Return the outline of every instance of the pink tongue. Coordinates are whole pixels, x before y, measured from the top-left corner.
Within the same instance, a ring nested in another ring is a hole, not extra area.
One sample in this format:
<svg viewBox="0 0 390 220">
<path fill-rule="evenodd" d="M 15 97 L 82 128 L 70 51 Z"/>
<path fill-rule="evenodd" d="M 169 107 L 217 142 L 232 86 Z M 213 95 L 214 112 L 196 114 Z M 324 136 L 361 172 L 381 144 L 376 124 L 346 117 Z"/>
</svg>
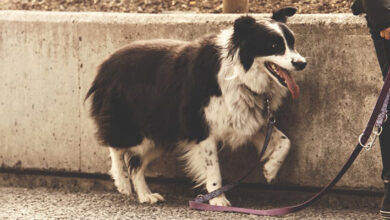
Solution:
<svg viewBox="0 0 390 220">
<path fill-rule="evenodd" d="M 299 97 L 300 91 L 299 87 L 296 83 L 294 79 L 287 73 L 279 68 L 278 70 L 279 70 L 278 72 L 285 80 L 290 91 L 292 95 L 292 98 L 295 99 Z"/>
</svg>

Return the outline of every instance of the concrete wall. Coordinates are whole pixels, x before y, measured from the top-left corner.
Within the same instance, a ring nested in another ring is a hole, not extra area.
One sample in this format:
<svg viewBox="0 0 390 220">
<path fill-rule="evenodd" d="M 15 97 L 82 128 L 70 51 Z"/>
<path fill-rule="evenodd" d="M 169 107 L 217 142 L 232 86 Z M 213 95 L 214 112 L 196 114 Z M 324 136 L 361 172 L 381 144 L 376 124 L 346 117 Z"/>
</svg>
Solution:
<svg viewBox="0 0 390 220">
<path fill-rule="evenodd" d="M 190 40 L 207 33 L 216 32 L 232 23 L 237 15 L 172 14 L 158 15 L 98 13 L 71 13 L 0 11 L 0 163 L 2 168 L 26 168 L 94 173 L 106 173 L 111 165 L 107 149 L 99 147 L 94 137 L 94 125 L 88 114 L 88 103 L 83 106 L 83 99 L 89 86 L 95 75 L 97 65 L 110 54 L 131 41 L 141 39 L 166 38 Z M 308 58 L 309 64 L 305 71 L 296 75 L 296 79 L 301 88 L 301 97 L 293 102 L 289 97 L 278 114 L 278 127 L 290 137 L 293 145 L 292 150 L 275 184 L 309 186 L 323 186 L 336 174 L 356 144 L 357 138 L 362 131 L 379 92 L 382 81 L 372 43 L 363 19 L 344 14 L 332 15 L 298 15 L 290 19 L 290 26 L 296 32 L 298 50 Z M 378 144 L 371 152 L 363 152 L 338 186 L 350 188 L 381 188 L 380 174 L 381 166 Z M 246 148 L 234 154 L 223 150 L 221 161 L 225 179 L 235 179 L 256 161 L 252 148 Z M 183 175 L 179 163 L 170 155 L 151 166 L 150 176 L 178 177 Z M 264 182 L 260 169 L 247 181 L 254 182 Z M 267 15 L 254 15 L 259 18 Z"/>
</svg>

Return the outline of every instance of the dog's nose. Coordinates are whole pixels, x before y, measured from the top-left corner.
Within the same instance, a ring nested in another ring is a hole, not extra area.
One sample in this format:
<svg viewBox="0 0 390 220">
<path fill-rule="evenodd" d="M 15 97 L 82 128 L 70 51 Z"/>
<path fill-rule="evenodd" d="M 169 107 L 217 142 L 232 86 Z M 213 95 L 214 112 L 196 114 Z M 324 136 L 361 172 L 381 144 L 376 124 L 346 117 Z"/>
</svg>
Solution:
<svg viewBox="0 0 390 220">
<path fill-rule="evenodd" d="M 292 61 L 292 63 L 296 70 L 302 70 L 306 67 L 307 63 L 308 62 L 304 62 L 298 61 L 300 62 Z"/>
</svg>

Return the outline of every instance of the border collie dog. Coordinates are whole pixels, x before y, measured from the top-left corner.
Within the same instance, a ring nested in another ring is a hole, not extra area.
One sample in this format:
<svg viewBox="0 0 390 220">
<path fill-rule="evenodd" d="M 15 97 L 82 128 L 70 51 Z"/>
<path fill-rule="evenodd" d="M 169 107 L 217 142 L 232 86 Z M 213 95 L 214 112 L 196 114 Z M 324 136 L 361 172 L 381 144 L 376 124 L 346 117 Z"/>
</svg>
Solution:
<svg viewBox="0 0 390 220">
<path fill-rule="evenodd" d="M 217 146 L 221 143 L 234 149 L 246 144 L 252 144 L 260 151 L 262 147 L 267 118 L 267 108 L 266 99 L 270 100 L 270 108 L 273 112 L 280 106 L 282 99 L 290 91 L 293 98 L 299 97 L 299 89 L 290 72 L 304 69 L 307 61 L 294 49 L 294 34 L 285 24 L 288 17 L 295 14 L 296 8 L 283 8 L 273 13 L 272 18 L 257 20 L 249 16 L 243 16 L 237 19 L 232 27 L 213 35 L 209 35 L 194 41 L 159 40 L 137 41 L 116 52 L 101 64 L 96 77 L 86 97 L 92 96 L 91 114 L 97 125 L 97 136 L 102 145 L 108 146 L 112 162 L 110 173 L 119 192 L 128 195 L 135 191 L 141 203 L 155 203 L 164 199 L 161 195 L 150 191 L 145 181 L 144 173 L 149 163 L 158 158 L 165 159 L 161 156 L 164 151 L 175 151 L 186 164 L 185 169 L 198 186 L 204 185 L 208 193 L 221 187 L 222 180 L 219 167 Z M 261 160 L 265 162 L 262 172 L 269 183 L 274 179 L 290 148 L 290 140 L 280 131 L 275 128 L 269 147 Z M 211 205 L 229 206 L 230 203 L 223 194 L 209 201 Z"/>
</svg>

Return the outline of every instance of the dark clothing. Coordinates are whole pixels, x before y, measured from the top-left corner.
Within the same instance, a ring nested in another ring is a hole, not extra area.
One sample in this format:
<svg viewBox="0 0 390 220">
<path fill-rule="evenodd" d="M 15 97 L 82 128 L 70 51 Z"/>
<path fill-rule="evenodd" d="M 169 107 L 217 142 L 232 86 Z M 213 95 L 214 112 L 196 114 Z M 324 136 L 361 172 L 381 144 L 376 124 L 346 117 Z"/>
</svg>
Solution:
<svg viewBox="0 0 390 220">
<path fill-rule="evenodd" d="M 381 70 L 383 76 L 383 80 L 386 76 L 390 65 L 390 41 L 386 40 L 380 36 L 380 31 L 377 31 L 370 29 L 370 33 L 375 47 L 376 53 Z"/>
<path fill-rule="evenodd" d="M 383 129 L 382 133 L 379 138 L 380 142 L 381 151 L 382 157 L 382 161 L 383 165 L 382 174 L 381 176 L 383 180 L 390 180 L 390 122 L 389 120 L 383 125 Z M 389 106 L 388 109 L 389 111 Z"/>
<path fill-rule="evenodd" d="M 370 31 L 374 44 L 379 64 L 380 64 L 382 74 L 384 79 L 387 74 L 390 64 L 390 41 L 384 39 L 380 37 L 380 31 L 375 31 L 371 29 Z M 382 173 L 382 179 L 390 180 L 390 118 L 383 126 L 383 130 L 379 138 L 380 142 L 381 151 L 383 168 Z M 390 111 L 390 106 L 388 106 L 388 110 Z"/>
<path fill-rule="evenodd" d="M 355 0 L 355 1 L 352 6 L 352 10 L 354 15 L 365 13 L 368 15 L 367 18 L 369 27 L 373 30 L 381 31 L 381 30 L 385 29 L 390 26 L 390 0 Z"/>
<path fill-rule="evenodd" d="M 387 74 L 388 70 L 390 66 L 390 41 L 385 39 L 380 36 L 380 31 L 390 27 L 390 0 L 356 0 L 352 6 L 353 13 L 356 15 L 363 13 L 367 13 L 366 14 L 367 23 L 370 29 L 371 36 L 373 40 L 379 64 L 384 79 Z M 383 126 L 383 130 L 379 138 L 381 150 L 383 167 L 382 174 L 382 179 L 386 180 L 390 180 L 390 118 Z M 390 110 L 390 106 L 388 106 L 388 110 Z"/>
</svg>

